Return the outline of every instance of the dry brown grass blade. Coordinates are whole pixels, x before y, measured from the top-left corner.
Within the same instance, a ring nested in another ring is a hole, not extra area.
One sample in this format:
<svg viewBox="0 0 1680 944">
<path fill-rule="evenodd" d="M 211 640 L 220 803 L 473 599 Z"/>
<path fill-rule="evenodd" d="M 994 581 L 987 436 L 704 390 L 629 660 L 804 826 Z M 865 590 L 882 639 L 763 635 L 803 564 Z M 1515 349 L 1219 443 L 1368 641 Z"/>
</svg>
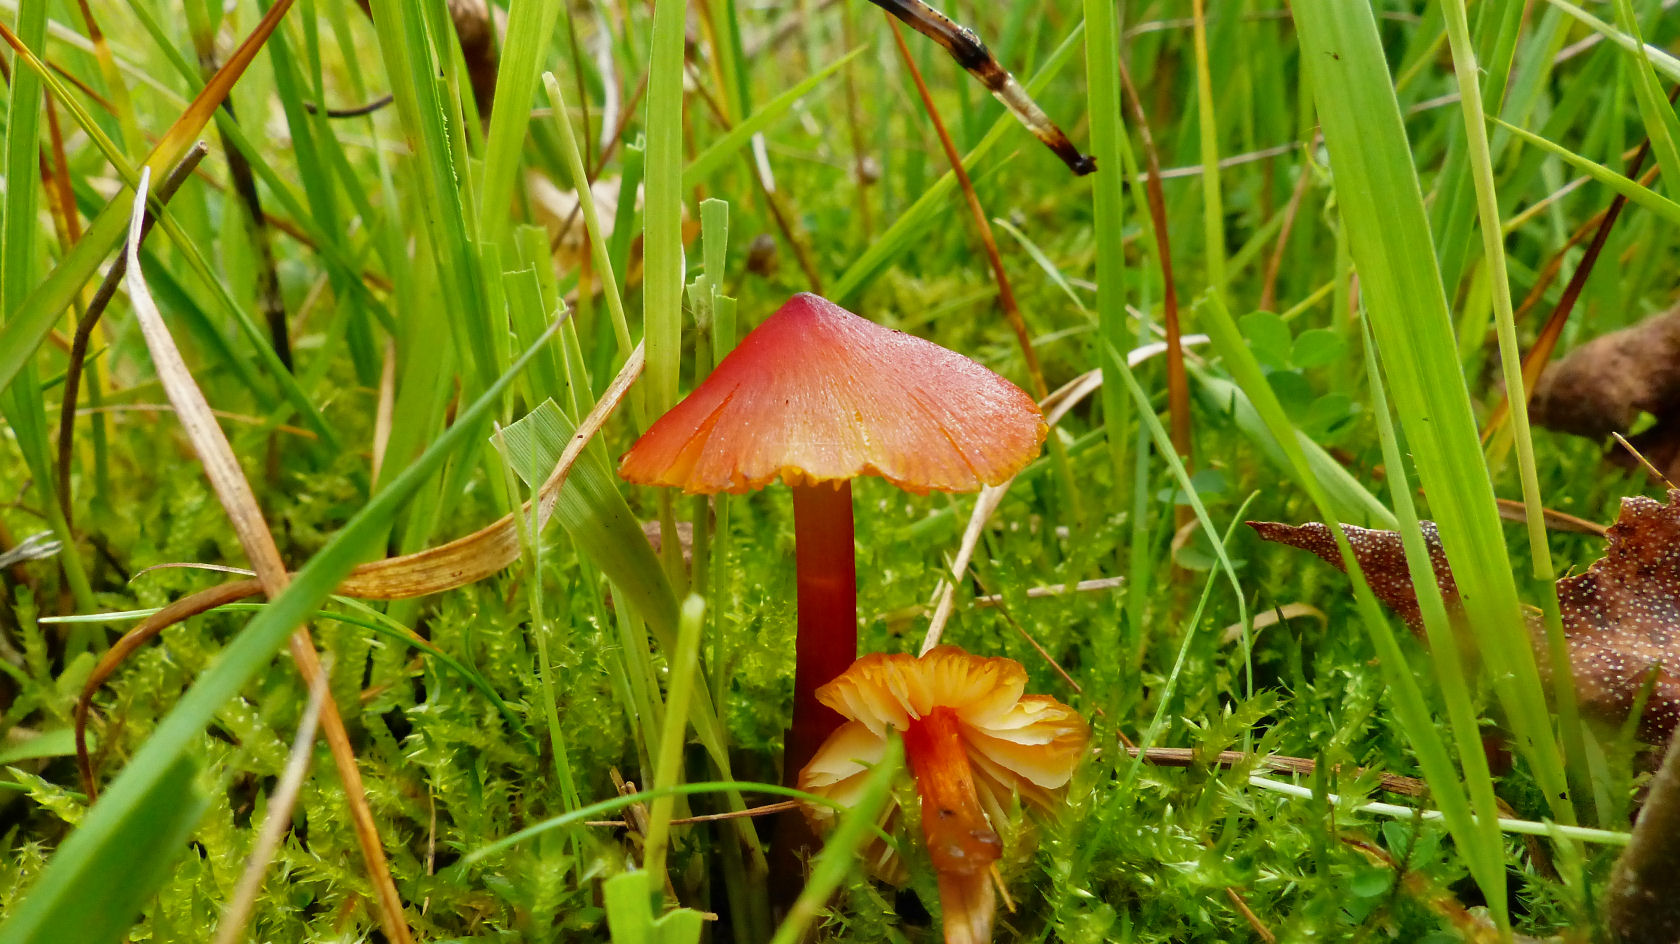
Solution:
<svg viewBox="0 0 1680 944">
<path fill-rule="evenodd" d="M 127 249 L 128 271 L 125 279 L 134 312 L 159 378 L 223 508 L 268 597 L 279 596 L 291 579 L 259 506 L 228 441 L 179 352 L 146 285 L 138 257 L 139 238 L 145 212 L 150 168 L 145 168 L 136 189 Z M 351 819 L 377 899 L 380 924 L 392 944 L 408 944 L 411 940 L 401 901 L 393 882 L 347 732 L 334 702 L 329 697 L 323 704 L 322 725 L 342 781 Z M 306 626 L 300 626 L 291 637 L 289 647 L 305 683 L 315 686 L 323 672 Z"/>
<path fill-rule="evenodd" d="M 394 423 L 396 369 L 396 350 L 394 338 L 388 338 L 385 348 L 375 416 L 375 424 L 370 475 L 371 481 L 377 483 L 381 481 L 381 473 Z"/>
<path fill-rule="evenodd" d="M 317 728 L 328 694 L 327 674 L 322 672 L 310 686 L 309 698 L 283 772 L 269 799 L 265 816 L 239 881 L 225 908 L 213 944 L 236 944 L 256 902 L 266 870 L 291 824 L 291 815 L 308 769 Z"/>
<path fill-rule="evenodd" d="M 336 589 L 341 595 L 386 600 L 417 597 L 461 587 L 494 574 L 519 559 L 518 523 L 511 514 L 478 531 L 441 546 L 414 553 L 361 565 Z M 90 797 L 94 795 L 94 774 L 84 738 L 93 695 L 128 656 L 169 626 L 212 609 L 258 595 L 263 587 L 257 579 L 241 579 L 211 587 L 175 601 L 126 632 L 99 661 L 85 684 L 76 708 L 75 723 L 78 758 L 84 785 Z M 555 502 L 574 462 L 620 404 L 646 364 L 642 346 L 638 345 L 564 450 L 556 466 L 539 491 L 539 530 L 551 519 Z"/>
<path fill-rule="evenodd" d="M 1120 76 L 1127 103 L 1138 129 L 1146 166 L 1145 189 L 1163 282 L 1163 324 L 1166 332 L 1169 423 L 1172 442 L 1188 471 L 1193 467 L 1193 448 L 1189 390 L 1183 352 L 1178 300 L 1172 266 L 1167 216 L 1158 152 L 1149 129 L 1148 119 L 1123 57 L 1118 60 Z M 1193 508 L 1179 505 L 1177 512 L 1179 527 L 1187 524 L 1193 515 Z"/>
<path fill-rule="evenodd" d="M 1303 602 L 1294 602 L 1272 608 L 1256 614 L 1248 627 L 1253 635 L 1273 625 L 1299 618 L 1309 618 L 1318 620 L 1321 629 L 1328 627 L 1328 617 L 1318 608 Z M 1220 641 L 1222 645 L 1230 645 L 1243 637 L 1244 623 L 1238 622 L 1223 628 Z"/>
<path fill-rule="evenodd" d="M 1275 246 L 1268 260 L 1264 274 L 1259 306 L 1260 310 L 1271 311 L 1276 310 L 1276 283 L 1281 269 L 1286 247 L 1304 197 L 1311 181 L 1310 165 L 1303 163 L 1286 209 L 1283 221 L 1278 233 Z M 1310 153 L 1316 143 L 1316 135 L 1304 150 Z"/>
<path fill-rule="evenodd" d="M 968 207 L 999 292 L 999 300 L 1006 320 L 1015 334 L 1023 355 L 1035 398 L 1042 401 L 1048 396 L 1049 392 L 1038 357 L 1006 272 L 987 216 L 979 200 L 962 160 L 939 113 L 924 79 L 903 36 L 903 32 L 896 20 L 888 16 L 888 22 L 902 61 L 910 74 Z"/>
<path fill-rule="evenodd" d="M 1502 937 L 1495 926 L 1482 913 L 1469 910 L 1447 889 L 1435 886 L 1429 878 L 1421 872 L 1409 869 L 1379 845 L 1353 835 L 1340 835 L 1339 839 L 1345 845 L 1363 854 L 1374 864 L 1388 867 L 1396 872 L 1395 892 L 1403 892 L 1447 922 L 1467 941 L 1473 944 L 1491 944 L 1507 940 L 1517 944 L 1540 944 L 1540 940 L 1521 935 Z M 1575 940 L 1566 936 L 1552 940 Z"/>
<path fill-rule="evenodd" d="M 1607 529 L 1604 525 L 1549 508 L 1542 508 L 1542 518 L 1550 531 L 1586 534 L 1604 538 Z M 1510 499 L 1496 499 L 1500 518 L 1516 523 L 1526 522 L 1526 508 L 1522 502 Z"/>
<path fill-rule="evenodd" d="M 942 579 L 934 593 L 933 612 L 920 652 L 925 654 L 938 645 L 954 606 L 955 581 L 959 581 L 966 572 L 986 523 L 996 511 L 1014 478 L 1000 485 L 984 488 L 979 494 L 964 533 L 948 579 Z M 1047 424 L 1053 427 L 1078 403 L 1101 387 L 1101 372 L 1093 370 L 1072 380 L 1045 398 L 1041 404 Z M 1137 348 L 1127 354 L 1128 364 L 1134 367 L 1151 357 L 1164 353 L 1165 345 L 1151 344 Z M 1208 340 L 1204 334 L 1184 339 L 1186 343 L 1204 343 Z"/>
</svg>

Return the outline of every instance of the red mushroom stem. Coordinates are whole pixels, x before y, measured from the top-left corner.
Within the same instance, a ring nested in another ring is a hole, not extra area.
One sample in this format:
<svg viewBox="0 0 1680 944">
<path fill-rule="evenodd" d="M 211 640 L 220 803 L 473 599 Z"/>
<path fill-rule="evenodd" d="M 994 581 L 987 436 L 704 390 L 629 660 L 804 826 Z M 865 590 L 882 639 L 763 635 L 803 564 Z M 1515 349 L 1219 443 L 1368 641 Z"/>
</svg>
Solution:
<svg viewBox="0 0 1680 944">
<path fill-rule="evenodd" d="M 798 620 L 795 647 L 795 693 L 792 719 L 784 756 L 784 782 L 790 785 L 827 737 L 844 722 L 838 713 L 816 700 L 816 690 L 844 672 L 857 658 L 857 591 L 851 482 L 843 481 L 792 485 L 795 522 Z"/>
</svg>

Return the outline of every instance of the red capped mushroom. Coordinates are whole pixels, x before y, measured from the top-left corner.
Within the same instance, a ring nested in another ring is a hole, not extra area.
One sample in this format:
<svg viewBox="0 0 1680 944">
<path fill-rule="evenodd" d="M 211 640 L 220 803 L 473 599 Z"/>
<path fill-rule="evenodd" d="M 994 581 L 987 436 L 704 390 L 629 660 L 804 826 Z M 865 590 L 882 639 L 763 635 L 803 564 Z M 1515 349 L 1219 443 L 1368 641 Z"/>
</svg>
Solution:
<svg viewBox="0 0 1680 944">
<path fill-rule="evenodd" d="M 1010 659 L 977 657 L 953 646 L 938 646 L 923 656 L 871 654 L 816 692 L 819 700 L 847 718 L 800 773 L 799 789 L 849 805 L 862 787 L 870 767 L 883 758 L 891 731 L 900 732 L 919 797 L 921 828 L 938 881 L 946 944 L 976 944 L 990 940 L 994 909 L 992 864 L 1001 856 L 1002 844 L 993 824 L 1005 822 L 1011 796 L 1040 811 L 1054 808 L 1084 752 L 1090 732 L 1087 723 L 1071 708 L 1048 696 L 1024 694 L 1027 675 L 1020 664 Z M 907 875 L 881 842 L 866 852 L 870 870 L 883 879 L 900 883 Z M 814 826 L 826 826 L 836 814 L 829 806 L 804 807 Z M 899 812 L 890 807 L 882 821 L 891 822 Z"/>
<path fill-rule="evenodd" d="M 618 473 L 632 483 L 680 488 L 687 494 L 749 491 L 781 478 L 794 492 L 799 627 L 796 639 L 795 703 L 784 768 L 790 780 L 841 719 L 816 700 L 816 689 L 840 673 L 857 657 L 856 583 L 850 479 L 875 474 L 910 492 L 971 491 L 1009 479 L 1036 456 L 1047 432 L 1039 406 L 1022 389 L 960 354 L 861 318 L 815 295 L 801 293 L 749 334 L 688 397 L 655 422 L 624 456 Z"/>
</svg>

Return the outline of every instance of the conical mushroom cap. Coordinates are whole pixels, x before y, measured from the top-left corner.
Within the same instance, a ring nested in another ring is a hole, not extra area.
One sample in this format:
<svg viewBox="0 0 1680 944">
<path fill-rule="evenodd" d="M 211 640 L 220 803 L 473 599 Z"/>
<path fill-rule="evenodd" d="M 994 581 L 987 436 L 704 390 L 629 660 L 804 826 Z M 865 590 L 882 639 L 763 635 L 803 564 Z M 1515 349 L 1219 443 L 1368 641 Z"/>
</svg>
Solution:
<svg viewBox="0 0 1680 944">
<path fill-rule="evenodd" d="M 618 473 L 629 482 L 680 488 L 686 493 L 742 492 L 759 488 L 780 477 L 791 483 L 813 483 L 876 474 L 909 491 L 971 491 L 1007 480 L 1036 456 L 1047 432 L 1040 409 L 1030 396 L 1004 378 L 960 354 L 852 314 L 816 295 L 798 294 L 742 341 L 695 391 L 653 424 L 624 457 Z"/>
</svg>

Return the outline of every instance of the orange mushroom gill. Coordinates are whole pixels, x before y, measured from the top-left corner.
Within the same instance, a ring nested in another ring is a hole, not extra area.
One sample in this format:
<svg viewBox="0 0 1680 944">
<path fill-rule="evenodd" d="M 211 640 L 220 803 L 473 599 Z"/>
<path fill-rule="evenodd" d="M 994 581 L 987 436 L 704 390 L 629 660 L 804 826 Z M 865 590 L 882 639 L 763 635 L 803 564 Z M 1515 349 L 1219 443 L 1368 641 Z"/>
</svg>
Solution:
<svg viewBox="0 0 1680 944">
<path fill-rule="evenodd" d="M 800 773 L 799 788 L 850 806 L 870 769 L 884 754 L 891 732 L 901 733 L 918 794 L 923 837 L 938 879 L 947 944 L 989 941 L 995 906 L 991 868 L 1004 852 L 994 824 L 1004 821 L 1012 796 L 1041 811 L 1053 810 L 1085 750 L 1090 729 L 1073 709 L 1047 696 L 1025 695 L 1026 671 L 1013 659 L 976 657 L 952 646 L 941 646 L 922 656 L 871 654 L 816 692 L 818 699 L 847 719 Z M 887 881 L 901 882 L 908 876 L 883 844 L 866 850 L 872 872 Z M 832 808 L 810 806 L 805 813 L 818 828 L 834 818 Z M 900 811 L 890 807 L 882 822 L 895 820 Z"/>
</svg>

